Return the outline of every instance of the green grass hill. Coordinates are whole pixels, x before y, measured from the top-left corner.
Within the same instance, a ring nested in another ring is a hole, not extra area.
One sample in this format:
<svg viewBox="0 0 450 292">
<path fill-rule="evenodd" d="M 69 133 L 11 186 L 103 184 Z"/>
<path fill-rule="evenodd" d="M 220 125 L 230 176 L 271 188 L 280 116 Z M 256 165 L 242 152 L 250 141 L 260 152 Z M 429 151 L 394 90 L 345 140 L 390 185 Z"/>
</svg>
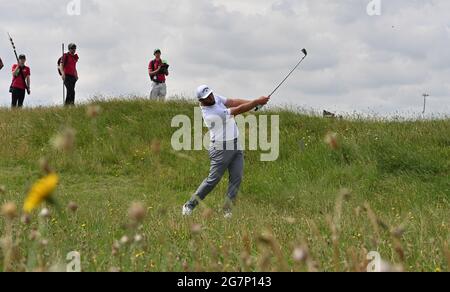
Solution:
<svg viewBox="0 0 450 292">
<path fill-rule="evenodd" d="M 280 156 L 275 162 L 260 162 L 261 151 L 245 151 L 245 177 L 233 218 L 225 221 L 221 212 L 227 186 L 227 176 L 190 219 L 181 217 L 181 207 L 208 174 L 209 164 L 207 151 L 173 151 L 170 138 L 177 129 L 171 127 L 172 118 L 181 114 L 193 117 L 195 104 L 181 101 L 161 103 L 144 100 L 95 101 L 94 103 L 73 108 L 41 108 L 12 111 L 0 108 L 0 205 L 13 201 L 21 211 L 28 190 L 43 174 L 43 158 L 60 177 L 59 186 L 52 196 L 57 205 L 46 204 L 51 212 L 50 218 L 39 218 L 39 209 L 33 213 L 29 225 L 15 218 L 10 226 L 2 216 L 0 220 L 0 234 L 5 238 L 12 235 L 14 246 L 2 245 L 0 270 L 38 270 L 55 269 L 66 263 L 66 253 L 79 251 L 83 271 L 308 271 L 358 271 L 366 269 L 368 252 L 376 250 L 391 267 L 408 271 L 449 271 L 450 211 L 450 120 L 408 121 L 391 121 L 355 119 L 329 119 L 282 110 L 259 113 L 280 115 Z M 140 202 L 148 212 L 140 225 L 130 225 L 128 210 L 132 202 Z M 337 145 L 334 149 L 323 141 L 329 133 L 336 133 Z M 66 209 L 70 201 L 76 203 L 78 209 L 74 214 Z"/>
</svg>

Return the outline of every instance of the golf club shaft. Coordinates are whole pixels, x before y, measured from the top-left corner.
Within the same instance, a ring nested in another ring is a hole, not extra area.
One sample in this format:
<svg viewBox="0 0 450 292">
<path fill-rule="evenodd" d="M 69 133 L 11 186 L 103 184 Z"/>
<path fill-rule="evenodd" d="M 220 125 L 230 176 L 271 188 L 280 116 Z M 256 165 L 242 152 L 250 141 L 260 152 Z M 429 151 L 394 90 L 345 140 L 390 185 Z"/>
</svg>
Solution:
<svg viewBox="0 0 450 292">
<path fill-rule="evenodd" d="M 272 97 L 278 90 L 286 81 L 300 65 L 306 57 L 305 55 L 301 60 L 294 68 L 285 78 L 273 91 L 269 96 L 270 97 Z"/>
<path fill-rule="evenodd" d="M 278 90 L 287 80 L 293 73 L 301 64 L 307 56 L 306 50 L 304 48 L 303 51 L 305 54 L 304 56 L 296 65 L 283 80 L 273 91 L 268 97 L 271 98 Z M 259 111 L 264 106 L 258 106 L 255 110 L 255 111 Z"/>
</svg>

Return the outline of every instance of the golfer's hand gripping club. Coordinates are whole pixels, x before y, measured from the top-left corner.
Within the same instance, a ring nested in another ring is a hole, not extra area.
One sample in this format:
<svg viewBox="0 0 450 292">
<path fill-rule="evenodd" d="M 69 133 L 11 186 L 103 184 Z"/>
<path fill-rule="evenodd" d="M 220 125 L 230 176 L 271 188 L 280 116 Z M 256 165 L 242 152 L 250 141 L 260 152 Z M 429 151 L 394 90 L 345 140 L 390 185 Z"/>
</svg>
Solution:
<svg viewBox="0 0 450 292">
<path fill-rule="evenodd" d="M 267 103 L 263 105 L 258 105 L 255 109 L 255 111 L 258 111 L 264 107 Z M 268 96 L 268 101 L 270 101 L 271 97 L 271 95 Z"/>
</svg>

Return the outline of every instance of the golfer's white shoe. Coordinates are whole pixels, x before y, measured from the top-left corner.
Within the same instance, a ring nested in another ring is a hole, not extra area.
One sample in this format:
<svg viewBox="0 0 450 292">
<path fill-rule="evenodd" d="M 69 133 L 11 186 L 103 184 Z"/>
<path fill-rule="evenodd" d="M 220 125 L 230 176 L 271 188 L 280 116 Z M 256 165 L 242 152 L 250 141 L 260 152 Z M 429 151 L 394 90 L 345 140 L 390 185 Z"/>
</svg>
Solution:
<svg viewBox="0 0 450 292">
<path fill-rule="evenodd" d="M 182 209 L 182 215 L 185 216 L 191 216 L 193 212 L 193 210 L 186 204 L 185 204 Z"/>
<path fill-rule="evenodd" d="M 224 218 L 227 219 L 231 219 L 233 216 L 232 211 L 226 211 L 224 215 Z"/>
</svg>

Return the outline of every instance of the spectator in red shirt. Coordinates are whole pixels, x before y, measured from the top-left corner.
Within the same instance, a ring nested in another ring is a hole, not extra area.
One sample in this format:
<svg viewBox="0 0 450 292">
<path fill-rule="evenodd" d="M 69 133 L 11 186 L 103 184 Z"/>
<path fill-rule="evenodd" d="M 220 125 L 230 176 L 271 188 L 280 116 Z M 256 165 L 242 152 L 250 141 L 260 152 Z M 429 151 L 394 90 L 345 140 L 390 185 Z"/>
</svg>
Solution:
<svg viewBox="0 0 450 292">
<path fill-rule="evenodd" d="M 12 108 L 22 107 L 25 97 L 25 92 L 31 93 L 30 84 L 30 74 L 31 76 L 30 68 L 25 65 L 26 61 L 26 55 L 20 55 L 18 64 L 14 64 L 12 67 L 12 72 L 13 78 L 11 86 L 12 102 Z"/>
<path fill-rule="evenodd" d="M 149 71 L 149 75 L 152 81 L 152 88 L 150 96 L 151 99 L 155 99 L 157 100 L 164 101 L 167 93 L 166 78 L 169 74 L 168 70 L 169 66 L 166 62 L 161 59 L 161 50 L 157 48 L 154 52 L 155 59 L 150 62 L 148 70 Z"/>
<path fill-rule="evenodd" d="M 70 106 L 75 104 L 75 86 L 78 80 L 78 73 L 76 67 L 79 57 L 76 53 L 77 47 L 74 43 L 68 45 L 69 52 L 65 53 L 61 59 L 60 68 L 61 76 L 64 82 L 65 86 L 67 90 L 67 96 L 65 102 L 65 106 Z"/>
</svg>

